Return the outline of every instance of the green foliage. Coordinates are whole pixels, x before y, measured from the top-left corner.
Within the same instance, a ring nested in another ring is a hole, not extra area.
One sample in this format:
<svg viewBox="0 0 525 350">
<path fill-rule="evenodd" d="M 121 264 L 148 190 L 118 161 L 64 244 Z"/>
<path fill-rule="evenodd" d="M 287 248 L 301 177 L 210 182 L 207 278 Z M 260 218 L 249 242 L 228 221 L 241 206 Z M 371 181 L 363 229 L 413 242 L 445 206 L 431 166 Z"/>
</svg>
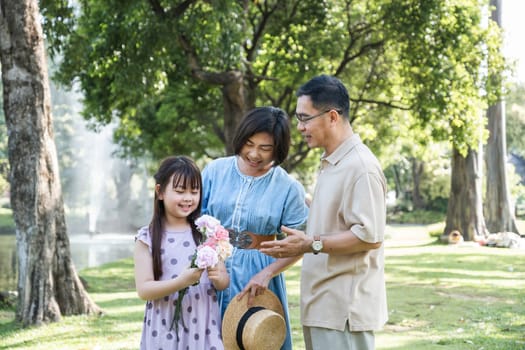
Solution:
<svg viewBox="0 0 525 350">
<path fill-rule="evenodd" d="M 384 163 L 389 165 L 385 169 L 385 174 L 388 180 L 388 189 L 395 190 L 398 195 L 396 209 L 403 211 L 412 210 L 412 195 L 415 185 L 414 181 L 413 166 L 414 162 L 422 166 L 423 170 L 419 178 L 419 192 L 424 203 L 424 208 L 428 210 L 445 213 L 447 206 L 447 202 L 450 192 L 450 157 L 447 145 L 443 142 L 424 147 L 418 142 L 414 143 L 407 139 L 402 139 L 393 145 L 393 149 L 398 151 L 392 153 L 389 158 Z M 415 154 L 415 158 L 410 159 L 404 156 L 407 154 Z M 414 140 L 422 136 L 413 134 Z"/>
<path fill-rule="evenodd" d="M 75 20 L 75 13 L 74 8 L 69 0 L 39 0 L 40 10 L 43 20 L 43 27 L 48 46 L 48 50 L 53 57 L 59 52 L 64 42 L 72 32 Z"/>
<path fill-rule="evenodd" d="M 206 155 L 210 157 L 216 157 L 222 146 L 221 140 L 213 130 L 221 130 L 222 121 L 215 109 L 215 94 L 201 95 L 200 84 L 192 85 L 181 81 L 174 86 L 168 88 L 165 95 L 161 97 L 154 103 L 147 103 L 138 110 L 134 118 L 122 119 L 115 135 L 125 154 L 140 154 L 147 150 L 156 158 L 161 158 L 168 154 L 186 154 L 195 157 Z"/>
<path fill-rule="evenodd" d="M 220 109 L 220 93 L 189 79 L 185 59 L 176 43 L 177 34 L 180 29 L 176 21 L 157 17 L 147 2 L 139 1 L 91 1 L 85 3 L 83 16 L 79 18 L 79 29 L 73 33 L 64 49 L 64 60 L 56 77 L 67 84 L 72 76 L 78 76 L 84 95 L 84 115 L 86 119 L 105 124 L 117 119 L 118 125 L 115 131 L 115 139 L 121 146 L 122 155 L 141 155 L 149 152 L 157 159 L 171 153 L 204 155 L 208 149 L 212 152 L 223 147 L 216 131 L 222 129 L 222 120 L 218 117 Z M 204 3 L 201 9 L 208 21 L 201 21 L 204 30 L 212 31 L 207 26 L 214 25 L 215 13 L 224 16 L 224 12 L 214 12 Z M 204 42 L 216 42 L 218 38 L 202 36 L 194 29 L 193 34 Z M 219 57 L 218 50 L 208 53 L 213 57 Z M 190 18 L 188 23 L 194 23 L 194 18 Z M 78 67 L 86 67 L 80 73 Z"/>
<path fill-rule="evenodd" d="M 47 20 L 49 36 L 53 36 L 53 27 L 60 37 L 50 41 L 55 49 L 62 52 L 64 57 L 57 78 L 67 84 L 77 80 L 84 95 L 84 114 L 87 119 L 103 124 L 118 121 L 115 136 L 125 154 L 143 154 L 150 151 L 155 159 L 170 153 L 186 153 L 196 157 L 215 157 L 224 153 L 224 125 L 225 81 L 234 77 L 241 77 L 248 105 L 237 105 L 241 111 L 257 105 L 277 105 L 292 114 L 295 107 L 295 92 L 298 86 L 314 75 L 324 73 L 337 75 L 348 85 L 351 96 L 351 122 L 374 151 L 386 159 L 396 150 L 404 149 L 397 140 L 403 139 L 426 147 L 434 141 L 448 141 L 461 151 L 479 144 L 480 110 L 498 96 L 500 87 L 494 80 L 505 67 L 500 53 L 500 31 L 491 24 L 484 27 L 480 1 L 474 0 L 447 2 L 406 0 L 393 2 L 385 0 L 366 1 L 318 0 L 268 1 L 263 2 L 201 1 L 174 2 L 156 1 L 89 0 L 81 2 L 73 27 L 66 9 L 67 29 L 57 30 L 56 21 Z M 290 170 L 305 164 L 297 173 L 304 174 L 311 168 L 317 154 L 311 154 L 299 135 L 294 133 L 293 153 L 286 165 Z M 44 13 L 50 18 L 59 8 L 49 6 Z"/>
<path fill-rule="evenodd" d="M 451 3 L 447 6 L 441 1 L 427 1 L 423 2 L 401 1 L 385 6 L 385 13 L 393 20 L 386 21 L 387 31 L 398 34 L 398 39 L 390 49 L 396 52 L 402 62 L 399 68 L 404 81 L 404 93 L 411 101 L 413 111 L 417 116 L 416 121 L 424 130 L 426 125 L 432 125 L 431 140 L 449 140 L 464 155 L 468 147 L 476 148 L 480 140 L 479 133 L 481 120 L 480 113 L 499 93 L 498 85 L 489 83 L 487 74 L 481 69 L 487 59 L 491 65 L 489 71 L 492 73 L 503 69 L 499 52 L 501 42 L 497 40 L 498 36 L 496 27 L 490 26 L 485 30 L 482 25 L 482 14 L 478 0 Z M 479 93 L 485 89 L 485 96 Z"/>
<path fill-rule="evenodd" d="M 3 310 L 10 312 L 15 312 L 16 310 L 16 299 L 17 299 L 15 294 L 8 294 L 5 292 L 1 292 L 2 296 L 0 300 L 0 311 Z"/>
<path fill-rule="evenodd" d="M 446 213 L 451 181 L 450 176 L 450 155 L 446 152 L 442 154 L 438 154 L 434 157 L 430 158 L 424 163 L 425 167 L 425 170 L 422 175 L 419 189 L 426 205 L 425 209 Z"/>
</svg>

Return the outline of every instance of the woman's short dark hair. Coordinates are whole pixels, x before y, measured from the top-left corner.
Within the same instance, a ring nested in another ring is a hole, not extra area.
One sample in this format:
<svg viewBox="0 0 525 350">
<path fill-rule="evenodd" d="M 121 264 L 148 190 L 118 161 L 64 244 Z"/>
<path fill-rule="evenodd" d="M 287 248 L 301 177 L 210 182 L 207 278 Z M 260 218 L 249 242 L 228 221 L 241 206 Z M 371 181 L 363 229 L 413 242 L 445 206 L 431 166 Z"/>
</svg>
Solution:
<svg viewBox="0 0 525 350">
<path fill-rule="evenodd" d="M 250 137 L 258 133 L 264 132 L 269 134 L 273 137 L 274 145 L 274 150 L 273 154 L 274 166 L 281 164 L 287 158 L 290 146 L 290 122 L 287 114 L 282 109 L 274 107 L 258 107 L 249 111 L 244 117 L 238 127 L 233 140 L 233 151 L 238 155 Z"/>
</svg>

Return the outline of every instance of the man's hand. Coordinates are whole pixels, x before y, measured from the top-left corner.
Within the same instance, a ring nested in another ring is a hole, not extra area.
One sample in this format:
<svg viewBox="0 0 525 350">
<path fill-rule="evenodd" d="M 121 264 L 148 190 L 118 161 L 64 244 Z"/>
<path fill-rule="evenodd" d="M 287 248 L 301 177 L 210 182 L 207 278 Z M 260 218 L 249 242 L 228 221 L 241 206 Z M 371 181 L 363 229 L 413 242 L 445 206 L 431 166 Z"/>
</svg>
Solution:
<svg viewBox="0 0 525 350">
<path fill-rule="evenodd" d="M 261 242 L 261 247 L 259 250 L 263 253 L 276 258 L 295 257 L 301 256 L 311 248 L 309 248 L 313 240 L 302 231 L 289 228 L 285 226 L 281 226 L 281 231 L 287 234 L 286 239 L 278 240 Z"/>
</svg>

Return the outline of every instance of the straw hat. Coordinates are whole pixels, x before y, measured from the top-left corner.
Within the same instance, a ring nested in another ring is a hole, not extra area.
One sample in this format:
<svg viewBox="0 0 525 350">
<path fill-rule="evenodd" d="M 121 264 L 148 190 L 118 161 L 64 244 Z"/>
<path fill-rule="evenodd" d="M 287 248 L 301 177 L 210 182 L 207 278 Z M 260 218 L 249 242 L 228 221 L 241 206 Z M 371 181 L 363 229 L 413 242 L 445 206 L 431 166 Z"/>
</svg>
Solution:
<svg viewBox="0 0 525 350">
<path fill-rule="evenodd" d="M 247 302 L 248 295 L 246 293 L 241 300 L 237 300 L 237 295 L 231 300 L 224 314 L 222 325 L 222 334 L 224 346 L 226 350 L 265 350 L 280 349 L 286 337 L 286 328 L 283 308 L 277 296 L 269 290 L 265 290 L 263 294 L 256 296 L 252 306 L 248 309 Z"/>
</svg>

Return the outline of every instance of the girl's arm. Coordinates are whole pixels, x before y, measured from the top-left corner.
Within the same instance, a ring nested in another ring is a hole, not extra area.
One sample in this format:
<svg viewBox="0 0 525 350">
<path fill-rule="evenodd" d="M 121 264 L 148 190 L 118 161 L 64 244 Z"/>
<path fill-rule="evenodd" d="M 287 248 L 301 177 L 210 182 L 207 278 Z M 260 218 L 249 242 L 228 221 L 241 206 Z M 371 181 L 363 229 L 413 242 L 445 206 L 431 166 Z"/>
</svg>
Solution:
<svg viewBox="0 0 525 350">
<path fill-rule="evenodd" d="M 155 281 L 153 274 L 153 261 L 147 245 L 142 242 L 137 240 L 134 251 L 135 281 L 137 292 L 140 298 L 144 300 L 155 300 L 176 292 L 199 281 L 203 270 L 196 268 L 190 268 L 185 270 L 177 277 L 173 279 Z"/>
<path fill-rule="evenodd" d="M 229 275 L 227 272 L 224 262 L 220 261 L 215 267 L 211 268 L 211 267 L 207 269 L 208 277 L 212 283 L 214 287 L 218 290 L 223 290 L 228 287 L 230 280 Z"/>
</svg>

